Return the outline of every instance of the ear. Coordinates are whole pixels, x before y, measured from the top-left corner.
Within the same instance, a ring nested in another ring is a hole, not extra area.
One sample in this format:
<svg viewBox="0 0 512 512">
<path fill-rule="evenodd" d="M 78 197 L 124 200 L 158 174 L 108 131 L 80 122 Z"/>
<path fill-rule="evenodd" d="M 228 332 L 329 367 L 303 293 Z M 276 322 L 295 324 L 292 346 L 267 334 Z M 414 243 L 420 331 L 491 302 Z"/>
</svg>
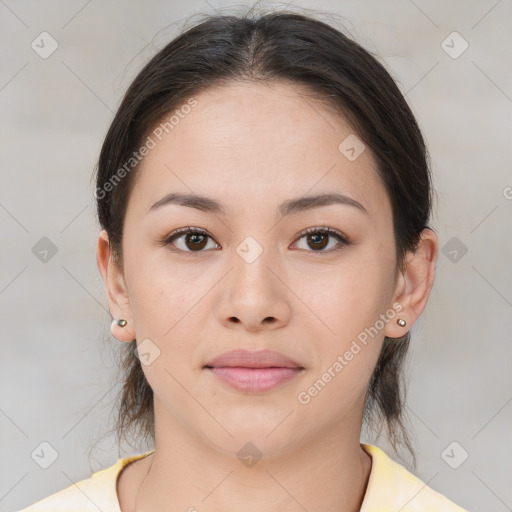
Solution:
<svg viewBox="0 0 512 512">
<path fill-rule="evenodd" d="M 98 267 L 106 287 L 109 306 L 110 311 L 114 319 L 111 326 L 112 335 L 120 341 L 127 342 L 131 341 L 135 339 L 135 332 L 133 318 L 131 314 L 130 302 L 124 277 L 123 270 L 120 265 L 114 262 L 107 232 L 103 229 L 99 234 L 97 248 L 97 261 Z M 117 319 L 124 319 L 128 322 L 124 327 L 118 326 Z"/>
<path fill-rule="evenodd" d="M 434 281 L 439 246 L 437 236 L 431 229 L 425 228 L 421 234 L 421 239 L 417 248 L 414 252 L 407 252 L 406 269 L 399 273 L 393 299 L 393 303 L 401 304 L 402 308 L 397 314 L 395 319 L 386 325 L 385 336 L 396 338 L 404 336 L 424 310 Z M 406 320 L 406 326 L 402 327 L 396 323 L 398 319 Z"/>
</svg>

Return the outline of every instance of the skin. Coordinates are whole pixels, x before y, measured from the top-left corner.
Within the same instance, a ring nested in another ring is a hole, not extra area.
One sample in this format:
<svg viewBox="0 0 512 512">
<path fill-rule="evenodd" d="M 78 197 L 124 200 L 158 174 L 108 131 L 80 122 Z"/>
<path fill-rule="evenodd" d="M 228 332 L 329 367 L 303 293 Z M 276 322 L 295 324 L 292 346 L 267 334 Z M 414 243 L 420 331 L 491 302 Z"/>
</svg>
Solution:
<svg viewBox="0 0 512 512">
<path fill-rule="evenodd" d="M 316 510 L 346 512 L 359 510 L 371 470 L 371 458 L 359 445 L 365 393 L 385 336 L 400 337 L 408 331 L 424 309 L 433 283 L 439 243 L 433 230 L 425 229 L 418 250 L 408 254 L 406 271 L 397 272 L 391 205 L 368 148 L 353 162 L 340 153 L 338 145 L 355 130 L 314 98 L 304 86 L 276 83 L 271 85 L 242 82 L 211 88 L 195 96 L 199 104 L 143 158 L 128 205 L 125 220 L 122 267 L 113 262 L 105 230 L 98 235 L 97 261 L 107 289 L 111 315 L 128 320 L 125 328 L 112 324 L 112 334 L 121 341 L 149 339 L 161 352 L 152 364 L 141 366 L 154 393 L 155 421 L 155 454 L 128 466 L 118 480 L 118 495 L 122 510 L 190 510 L 234 512 Z M 202 367 L 213 358 L 234 348 L 277 350 L 306 368 L 287 384 L 258 395 L 235 391 Z M 350 346 L 357 335 L 374 324 L 396 302 L 402 309 L 306 406 L 298 402 L 297 394 L 308 389 Z M 360 202 L 368 213 L 348 205 L 333 204 L 291 214 L 281 219 L 275 209 L 285 200 L 336 190 Z M 231 215 L 221 215 L 171 203 L 148 213 L 150 206 L 170 192 L 199 193 L 220 201 Z M 202 228 L 212 236 L 199 254 L 184 237 L 166 246 L 160 242 L 176 229 L 187 226 Z M 345 246 L 332 236 L 323 250 L 300 234 L 306 228 L 326 226 L 336 229 L 348 236 L 350 244 Z M 254 238 L 264 251 L 250 264 L 235 251 L 248 235 Z M 236 454 L 248 441 L 254 444 L 264 456 L 252 467 L 243 466 Z M 400 328 L 395 319 L 404 318 L 408 326 Z"/>
</svg>

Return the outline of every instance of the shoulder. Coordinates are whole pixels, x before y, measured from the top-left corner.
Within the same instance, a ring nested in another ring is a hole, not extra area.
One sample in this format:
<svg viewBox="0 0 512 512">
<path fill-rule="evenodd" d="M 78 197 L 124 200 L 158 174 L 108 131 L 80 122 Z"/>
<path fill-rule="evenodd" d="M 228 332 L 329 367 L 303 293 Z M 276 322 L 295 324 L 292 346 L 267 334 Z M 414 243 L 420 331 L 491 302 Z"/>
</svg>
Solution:
<svg viewBox="0 0 512 512">
<path fill-rule="evenodd" d="M 388 455 L 379 448 L 373 445 L 363 444 L 363 448 L 372 456 L 372 467 L 365 496 L 360 512 L 380 512 L 400 510 L 402 512 L 429 512 L 433 511 L 452 512 L 469 512 L 430 487 L 400 464 L 391 459 Z"/>
<path fill-rule="evenodd" d="M 95 473 L 89 478 L 82 480 L 27 507 L 17 512 L 85 512 L 102 510 L 104 512 L 120 512 L 116 486 L 118 477 L 124 467 L 134 461 L 144 457 L 153 452 L 153 451 L 120 459 L 113 465 Z"/>
</svg>

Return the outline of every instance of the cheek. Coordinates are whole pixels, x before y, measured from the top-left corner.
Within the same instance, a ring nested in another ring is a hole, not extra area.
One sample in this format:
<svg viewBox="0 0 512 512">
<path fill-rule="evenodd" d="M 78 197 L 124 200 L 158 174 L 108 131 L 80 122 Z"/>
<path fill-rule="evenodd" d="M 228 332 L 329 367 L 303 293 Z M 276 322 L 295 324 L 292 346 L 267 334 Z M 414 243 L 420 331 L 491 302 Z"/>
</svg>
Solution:
<svg viewBox="0 0 512 512">
<path fill-rule="evenodd" d="M 175 264 L 163 250 L 145 254 L 133 252 L 131 262 L 126 261 L 130 294 L 130 305 L 136 331 L 138 343 L 149 338 L 158 348 L 160 352 L 158 363 L 144 369 L 149 381 L 156 378 L 167 381 L 169 377 L 162 370 L 166 369 L 182 381 L 188 378 L 186 373 L 199 364 L 200 360 L 197 353 L 200 341 L 204 336 L 204 326 L 213 308 L 211 301 L 212 291 L 218 280 L 218 275 L 215 271 L 200 270 L 199 266 Z"/>
<path fill-rule="evenodd" d="M 190 344 L 190 339 L 199 332 L 199 320 L 197 316 L 201 309 L 200 301 L 207 294 L 208 288 L 204 283 L 199 283 L 197 278 L 192 282 L 180 281 L 171 273 L 165 273 L 154 268 L 151 272 L 146 273 L 145 278 L 140 280 L 137 285 L 133 287 L 131 306 L 138 337 L 142 334 L 151 337 L 165 345 L 172 344 L 174 348 L 182 344 Z"/>
<path fill-rule="evenodd" d="M 136 244 L 134 240 L 126 236 L 126 249 L 125 270 L 129 293 L 131 311 L 137 330 L 137 337 L 153 337 L 160 340 L 172 335 L 173 331 L 182 318 L 186 317 L 200 288 L 200 280 L 196 278 L 194 283 L 189 282 L 185 273 L 181 272 L 179 265 L 171 265 L 168 257 L 166 258 L 165 250 L 152 248 L 149 244 Z"/>
<path fill-rule="evenodd" d="M 307 392 L 306 400 L 316 393 L 320 399 L 313 398 L 327 408 L 330 402 L 343 409 L 356 402 L 365 391 L 381 350 L 385 324 L 380 316 L 390 311 L 389 301 L 392 291 L 392 269 L 393 261 L 378 256 L 377 251 L 373 253 L 358 254 L 344 260 L 344 264 L 326 276 L 314 275 L 302 280 L 300 293 L 307 297 L 305 301 L 318 316 L 320 328 L 316 327 L 317 335 L 313 337 L 319 357 L 319 362 L 313 370 L 310 383 L 312 395 Z M 315 334 L 314 326 L 310 333 Z"/>
<path fill-rule="evenodd" d="M 297 397 L 300 404 L 307 405 L 307 414 L 312 418 L 328 415 L 334 418 L 338 418 L 350 410 L 360 406 L 379 356 L 385 332 L 378 323 L 381 314 L 389 309 L 385 300 L 388 295 L 387 282 L 378 265 L 370 265 L 367 261 L 360 273 L 342 273 L 331 277 L 323 291 L 315 295 L 317 302 L 311 309 L 319 312 L 321 328 L 311 328 L 311 339 L 315 340 L 315 351 L 318 355 L 318 361 L 312 369 L 310 377 L 304 383 L 302 399 Z"/>
<path fill-rule="evenodd" d="M 354 252 L 339 260 L 339 264 L 315 268 L 311 265 L 307 273 L 305 267 L 299 278 L 293 279 L 293 291 L 301 299 L 296 306 L 304 309 L 305 318 L 311 318 L 314 323 L 318 323 L 319 333 L 323 339 L 330 340 L 328 346 L 343 347 L 366 328 L 370 327 L 388 307 L 388 301 L 392 291 L 390 278 L 391 272 L 389 263 L 362 251 Z"/>
<path fill-rule="evenodd" d="M 187 389 L 192 387 L 190 371 L 197 358 L 195 353 L 200 337 L 202 320 L 197 317 L 200 299 L 205 293 L 201 288 L 184 282 L 177 282 L 173 273 L 166 273 L 159 267 L 153 266 L 140 273 L 133 285 L 132 313 L 136 327 L 137 344 L 145 343 L 157 356 L 151 364 L 142 366 L 145 377 L 156 395 L 161 398 L 172 396 L 177 403 L 167 405 L 171 408 L 179 407 L 180 399 L 184 400 L 182 407 L 186 407 L 186 398 L 179 383 L 187 383 Z M 149 346 L 147 340 L 151 341 Z"/>
</svg>

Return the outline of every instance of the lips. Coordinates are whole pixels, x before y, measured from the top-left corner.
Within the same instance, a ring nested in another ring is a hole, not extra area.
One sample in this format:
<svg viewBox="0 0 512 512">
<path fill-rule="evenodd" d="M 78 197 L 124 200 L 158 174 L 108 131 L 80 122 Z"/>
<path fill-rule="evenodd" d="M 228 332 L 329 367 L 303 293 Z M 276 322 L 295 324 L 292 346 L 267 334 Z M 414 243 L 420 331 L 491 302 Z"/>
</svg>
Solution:
<svg viewBox="0 0 512 512">
<path fill-rule="evenodd" d="M 253 352 L 240 349 L 224 353 L 207 364 L 204 368 L 229 387 L 243 393 L 260 394 L 280 387 L 302 373 L 304 368 L 294 361 L 275 351 L 265 350 Z"/>
<path fill-rule="evenodd" d="M 278 352 L 270 350 L 250 351 L 239 349 L 222 354 L 206 364 L 205 367 L 210 368 L 235 367 L 259 369 L 264 368 L 281 368 L 304 369 L 301 365 L 290 359 Z"/>
</svg>

